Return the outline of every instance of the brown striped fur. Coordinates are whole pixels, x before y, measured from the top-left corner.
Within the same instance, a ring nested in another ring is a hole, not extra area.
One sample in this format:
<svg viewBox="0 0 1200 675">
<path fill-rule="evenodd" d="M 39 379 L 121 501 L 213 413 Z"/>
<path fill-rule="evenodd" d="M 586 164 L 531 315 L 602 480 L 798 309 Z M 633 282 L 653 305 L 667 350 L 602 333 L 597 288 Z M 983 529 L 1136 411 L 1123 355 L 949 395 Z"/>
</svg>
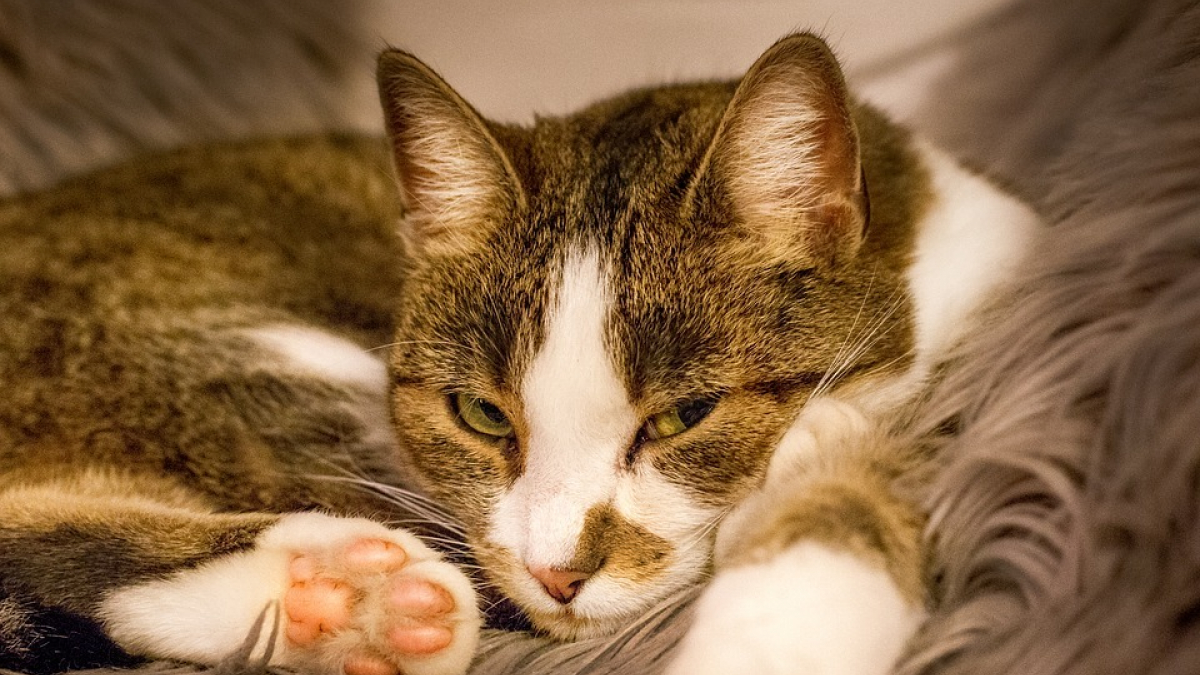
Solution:
<svg viewBox="0 0 1200 675">
<path fill-rule="evenodd" d="M 662 86 L 617 96 L 570 115 L 520 127 L 487 122 L 414 56 L 389 50 L 380 59 L 380 84 L 392 153 L 370 138 L 316 137 L 194 149 L 131 163 L 0 205 L 0 459 L 0 570 L 5 604 L 43 633 L 70 630 L 56 613 L 64 611 L 97 632 L 95 608 L 106 592 L 238 551 L 285 511 L 312 509 L 412 520 L 412 508 L 375 499 L 363 486 L 418 484 L 460 520 L 488 581 L 521 602 L 513 580 L 525 573 L 520 559 L 488 541 L 490 508 L 527 469 L 521 379 L 543 342 L 556 279 L 573 249 L 585 243 L 597 250 L 615 292 L 604 336 L 631 404 L 643 419 L 697 396 L 720 399 L 712 413 L 689 432 L 653 442 L 633 438 L 617 471 L 658 475 L 696 511 L 714 514 L 683 539 L 669 540 L 607 502 L 589 510 L 572 564 L 647 592 L 627 614 L 606 622 L 527 611 L 539 631 L 561 638 L 603 634 L 708 572 L 705 564 L 680 574 L 672 565 L 694 549 L 708 560 L 716 521 L 779 472 L 768 470 L 776 444 L 814 393 L 866 388 L 912 364 L 913 308 L 904 281 L 917 222 L 929 201 L 928 183 L 905 131 L 850 97 L 832 55 L 817 37 L 799 35 L 778 42 L 741 81 Z M 785 518 L 738 530 L 749 539 L 718 557 L 729 566 L 805 536 L 840 544 L 880 562 L 912 597 L 920 597 L 919 517 L 896 482 L 918 463 L 884 442 L 860 444 L 844 456 L 780 479 L 796 490 Z M 399 444 L 371 434 L 386 413 L 383 392 L 369 392 L 298 371 L 247 333 L 280 323 L 318 327 L 368 350 L 390 346 L 391 414 Z M 479 394 L 503 408 L 517 430 L 513 439 L 483 439 L 456 419 L 449 394 Z M 792 167 L 786 191 L 751 147 L 766 133 L 808 158 Z M 762 112 L 788 91 L 821 115 L 782 135 Z M 2 666 L 49 670 L 97 663 L 94 650 L 43 662 L 27 645 L 3 655 Z M 865 318 L 888 320 L 847 369 L 840 355 Z"/>
<path fill-rule="evenodd" d="M 380 90 L 395 152 L 412 266 L 399 307 L 393 366 L 393 407 L 401 440 L 426 488 L 461 518 L 490 578 L 514 595 L 527 574 L 518 558 L 488 541 L 493 504 L 524 474 L 529 433 L 520 383 L 542 343 L 555 282 L 571 249 L 585 245 L 597 248 L 615 294 L 605 337 L 630 400 L 644 418 L 700 395 L 721 398 L 715 410 L 695 430 L 653 443 L 631 442 L 621 472 L 656 471 L 698 503 L 719 512 L 729 510 L 760 484 L 775 444 L 862 325 L 859 319 L 891 313 L 886 326 L 854 363 L 825 386 L 869 388 L 876 377 L 900 373 L 911 363 L 911 304 L 904 281 L 916 224 L 928 200 L 926 179 L 904 132 L 868 106 L 852 102 L 827 47 L 812 36 L 792 36 L 769 50 L 741 82 L 689 84 L 639 90 L 598 103 L 572 115 L 520 127 L 486 122 L 426 65 L 402 51 L 385 52 L 380 59 Z M 905 590 L 919 597 L 916 543 L 919 520 L 891 490 L 886 452 L 869 450 L 865 458 L 831 465 L 830 488 L 808 497 L 811 524 L 794 526 L 796 536 L 867 538 L 882 527 L 884 542 L 867 546 L 891 567 L 894 553 Z M 592 514 L 579 535 L 578 570 L 596 571 L 595 549 L 607 552 L 601 574 L 639 584 L 653 580 L 673 589 L 691 579 L 664 564 L 692 544 L 636 534 L 649 524 Z M 462 391 L 496 403 L 514 425 L 514 438 L 481 437 L 458 420 L 446 395 Z M 781 103 L 801 112 L 816 110 L 816 123 L 799 122 L 778 139 L 764 139 L 772 124 L 762 122 Z M 594 634 L 570 617 L 534 616 L 539 627 L 560 638 Z M 782 159 L 799 152 L 807 159 L 780 176 L 753 153 L 766 145 Z M 829 506 L 843 512 L 865 509 L 876 515 L 849 523 L 821 515 Z"/>
</svg>

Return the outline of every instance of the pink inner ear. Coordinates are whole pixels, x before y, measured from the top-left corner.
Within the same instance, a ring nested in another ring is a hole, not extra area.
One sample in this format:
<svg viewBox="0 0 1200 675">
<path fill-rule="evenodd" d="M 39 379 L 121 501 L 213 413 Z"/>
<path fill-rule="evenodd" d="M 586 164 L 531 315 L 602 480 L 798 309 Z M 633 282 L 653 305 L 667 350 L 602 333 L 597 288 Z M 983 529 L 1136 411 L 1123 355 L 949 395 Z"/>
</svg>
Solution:
<svg viewBox="0 0 1200 675">
<path fill-rule="evenodd" d="M 864 230 L 867 205 L 863 189 L 858 137 L 840 70 L 825 45 L 812 36 L 794 36 L 777 43 L 748 72 L 730 104 L 712 150 L 711 161 L 718 181 L 727 191 L 738 221 L 745 227 L 766 237 L 774 249 L 791 252 L 818 264 L 847 259 L 856 251 Z"/>
<path fill-rule="evenodd" d="M 378 78 L 386 125 L 392 142 L 395 164 L 406 213 L 406 235 L 422 250 L 439 249 L 458 250 L 478 242 L 486 225 L 503 212 L 521 204 L 520 188 L 502 150 L 488 131 L 483 119 L 435 73 L 413 56 L 397 51 L 389 51 L 380 56 Z"/>
<path fill-rule="evenodd" d="M 808 240 L 815 255 L 820 255 L 825 263 L 832 267 L 836 267 L 844 263 L 856 253 L 861 242 L 865 222 L 863 212 L 858 206 L 847 201 L 823 204 L 812 211 L 812 220 L 820 225 L 808 230 Z"/>
</svg>

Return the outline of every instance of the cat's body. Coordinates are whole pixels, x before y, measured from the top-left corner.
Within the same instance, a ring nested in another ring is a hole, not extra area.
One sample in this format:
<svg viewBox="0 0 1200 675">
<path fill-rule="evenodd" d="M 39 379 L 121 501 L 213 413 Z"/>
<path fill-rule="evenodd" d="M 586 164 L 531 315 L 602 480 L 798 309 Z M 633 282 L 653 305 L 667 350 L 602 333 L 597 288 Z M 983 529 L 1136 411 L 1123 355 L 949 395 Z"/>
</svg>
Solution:
<svg viewBox="0 0 1200 675">
<path fill-rule="evenodd" d="M 49 194 L 13 200 L 0 214 L 0 301 L 7 319 L 0 331 L 0 372 L 7 392 L 0 406 L 4 586 L 6 666 L 45 669 L 104 662 L 113 651 L 95 626 L 66 615 L 105 622 L 113 591 L 226 557 L 291 526 L 272 514 L 319 508 L 334 513 L 397 519 L 418 531 L 427 520 L 372 493 L 365 482 L 404 486 L 387 417 L 385 367 L 364 349 L 388 342 L 397 281 L 394 224 L 398 214 L 385 151 L 377 140 L 320 138 L 188 151 L 74 181 Z M 243 584 L 207 589 L 187 618 L 176 616 L 173 600 L 148 598 L 138 611 L 163 634 L 149 637 L 127 616 L 125 633 L 110 619 L 104 630 L 130 651 L 205 661 L 245 640 L 255 619 L 280 598 L 279 581 L 250 570 Z M 279 544 L 284 558 L 306 550 L 300 533 Z M 467 626 L 474 625 L 474 602 L 467 595 Z"/>
<path fill-rule="evenodd" d="M 710 598 L 733 594 L 749 608 L 827 600 L 832 589 L 874 584 L 888 609 L 823 620 L 824 638 L 798 642 L 799 658 L 855 670 L 884 668 L 921 614 L 920 510 L 898 482 L 920 474 L 923 457 L 889 442 L 890 415 L 919 391 L 932 366 L 1018 255 L 1035 222 L 1023 207 L 849 99 L 830 55 L 817 39 L 794 35 L 771 48 L 741 83 L 672 86 L 629 94 L 526 129 L 486 123 L 418 60 L 394 51 L 381 58 L 380 84 L 400 185 L 398 199 L 384 150 L 369 140 L 313 139 L 191 151 L 96 175 L 0 208 L 0 384 L 0 526 L 7 666 L 46 668 L 88 661 L 88 653 L 48 663 L 54 635 L 69 629 L 107 637 L 132 653 L 211 662 L 239 645 L 271 601 L 281 602 L 284 634 L 275 662 L 369 675 L 392 672 L 453 673 L 466 667 L 479 623 L 465 579 L 406 534 L 356 520 L 276 513 L 312 509 L 393 520 L 421 515 L 420 503 L 388 504 L 351 477 L 400 486 L 416 483 L 457 516 L 486 577 L 523 608 L 538 629 L 562 639 L 612 633 L 659 600 L 709 574 L 715 526 L 733 510 L 717 541 L 720 574 Z M 738 626 L 771 639 L 762 621 L 707 598 L 677 672 L 737 672 L 706 652 Z M 769 568 L 775 583 L 797 590 L 799 600 L 738 586 L 737 570 Z M 872 656 L 821 645 L 864 630 L 888 634 Z M 368 350 L 391 344 L 390 368 Z M 807 604 L 778 614 L 811 617 Z"/>
</svg>

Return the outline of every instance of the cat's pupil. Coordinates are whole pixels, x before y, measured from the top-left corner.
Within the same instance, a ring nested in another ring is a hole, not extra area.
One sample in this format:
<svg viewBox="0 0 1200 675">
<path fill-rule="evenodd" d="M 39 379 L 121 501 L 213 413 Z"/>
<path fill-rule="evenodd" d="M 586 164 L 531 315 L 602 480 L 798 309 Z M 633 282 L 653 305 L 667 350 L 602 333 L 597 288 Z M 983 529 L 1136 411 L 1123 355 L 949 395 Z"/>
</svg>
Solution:
<svg viewBox="0 0 1200 675">
<path fill-rule="evenodd" d="M 688 428 L 693 426 L 703 419 L 712 411 L 715 406 L 715 401 L 708 399 L 698 399 L 681 405 L 678 410 L 678 415 L 681 422 Z"/>
<path fill-rule="evenodd" d="M 499 425 L 506 424 L 508 420 L 502 411 L 496 406 L 484 400 L 480 400 L 478 404 L 480 410 L 490 421 Z"/>
</svg>

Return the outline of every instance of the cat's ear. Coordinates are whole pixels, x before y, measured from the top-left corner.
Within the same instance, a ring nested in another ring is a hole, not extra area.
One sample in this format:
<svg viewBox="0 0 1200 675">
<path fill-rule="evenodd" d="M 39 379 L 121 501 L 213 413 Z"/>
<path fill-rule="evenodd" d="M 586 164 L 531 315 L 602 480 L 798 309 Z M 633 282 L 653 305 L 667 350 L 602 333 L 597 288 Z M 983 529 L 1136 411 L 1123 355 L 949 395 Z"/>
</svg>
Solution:
<svg viewBox="0 0 1200 675">
<path fill-rule="evenodd" d="M 377 80 L 405 214 L 403 234 L 416 251 L 431 254 L 468 252 L 481 244 L 497 221 L 524 204 L 524 194 L 511 163 L 481 117 L 440 76 L 413 55 L 390 48 L 380 54 L 377 64 Z"/>
<path fill-rule="evenodd" d="M 747 231 L 747 240 L 774 260 L 819 267 L 833 267 L 853 258 L 864 237 L 869 207 L 859 151 L 859 142 L 843 75 L 831 51 L 823 41 L 809 34 L 788 35 L 768 49 L 746 73 L 729 103 L 700 169 L 693 196 L 730 214 L 738 227 Z"/>
</svg>

